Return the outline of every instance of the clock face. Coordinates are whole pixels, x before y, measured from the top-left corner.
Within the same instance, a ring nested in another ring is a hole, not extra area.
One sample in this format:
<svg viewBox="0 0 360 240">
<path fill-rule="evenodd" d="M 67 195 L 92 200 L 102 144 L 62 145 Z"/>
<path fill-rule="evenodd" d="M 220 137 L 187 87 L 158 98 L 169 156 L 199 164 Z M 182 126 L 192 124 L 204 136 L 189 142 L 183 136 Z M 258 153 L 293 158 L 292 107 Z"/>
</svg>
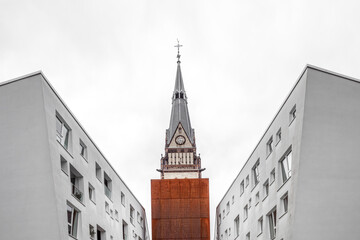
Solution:
<svg viewBox="0 0 360 240">
<path fill-rule="evenodd" d="M 184 136 L 180 135 L 176 137 L 175 142 L 180 145 L 184 144 L 186 140 Z"/>
</svg>

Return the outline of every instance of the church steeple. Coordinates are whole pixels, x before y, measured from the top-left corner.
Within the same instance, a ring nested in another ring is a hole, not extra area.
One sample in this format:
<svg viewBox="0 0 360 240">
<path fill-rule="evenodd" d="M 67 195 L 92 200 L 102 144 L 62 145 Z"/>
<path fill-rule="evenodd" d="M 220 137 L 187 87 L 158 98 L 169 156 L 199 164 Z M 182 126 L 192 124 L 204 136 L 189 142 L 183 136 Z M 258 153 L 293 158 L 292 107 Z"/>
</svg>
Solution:
<svg viewBox="0 0 360 240">
<path fill-rule="evenodd" d="M 177 68 L 174 91 L 172 98 L 172 107 L 169 127 L 166 131 L 165 156 L 161 158 L 161 169 L 157 170 L 161 173 L 161 178 L 201 178 L 201 172 L 206 169 L 201 169 L 201 161 L 200 156 L 197 156 L 196 151 L 195 136 L 194 131 L 191 127 L 190 119 L 187 104 L 187 98 L 180 66 L 180 56 L 179 49 L 182 45 L 178 43 L 176 46 L 178 49 L 177 60 Z"/>
</svg>

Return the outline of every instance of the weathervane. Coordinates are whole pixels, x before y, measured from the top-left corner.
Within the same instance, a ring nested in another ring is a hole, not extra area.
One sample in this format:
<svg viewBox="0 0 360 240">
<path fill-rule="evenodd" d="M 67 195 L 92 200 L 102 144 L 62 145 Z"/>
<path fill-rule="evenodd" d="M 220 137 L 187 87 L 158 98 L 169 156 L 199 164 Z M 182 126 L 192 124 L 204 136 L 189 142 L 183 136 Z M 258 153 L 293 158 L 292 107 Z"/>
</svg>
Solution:
<svg viewBox="0 0 360 240">
<path fill-rule="evenodd" d="M 178 59 L 177 63 L 180 63 L 180 58 L 181 56 L 179 52 L 180 47 L 184 46 L 179 44 L 179 40 L 177 39 L 178 44 L 173 47 L 177 47 L 178 51 L 177 57 Z"/>
</svg>

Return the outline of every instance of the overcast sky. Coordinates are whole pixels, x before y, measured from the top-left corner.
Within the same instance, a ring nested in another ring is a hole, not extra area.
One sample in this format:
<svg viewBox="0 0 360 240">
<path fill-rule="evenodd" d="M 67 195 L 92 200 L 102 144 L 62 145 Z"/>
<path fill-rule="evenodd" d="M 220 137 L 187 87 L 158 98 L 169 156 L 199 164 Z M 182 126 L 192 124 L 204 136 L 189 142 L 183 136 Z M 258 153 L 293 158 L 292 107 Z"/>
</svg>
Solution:
<svg viewBox="0 0 360 240">
<path fill-rule="evenodd" d="M 184 46 L 181 50 L 182 69 L 192 126 L 195 130 L 198 150 L 201 154 L 203 167 L 207 168 L 202 176 L 210 179 L 210 204 L 211 232 L 213 236 L 215 208 L 247 159 L 307 63 L 360 79 L 360 1 L 306 0 L 256 0 L 216 1 L 128 0 L 63 0 L 59 1 L 41 0 L 26 1 L 0 0 L 0 81 L 8 80 L 41 69 L 51 83 L 114 167 L 146 209 L 149 227 L 151 223 L 150 179 L 159 179 L 160 154 L 164 153 L 165 131 L 169 124 L 172 92 L 174 87 L 176 68 L 176 38 Z"/>
</svg>

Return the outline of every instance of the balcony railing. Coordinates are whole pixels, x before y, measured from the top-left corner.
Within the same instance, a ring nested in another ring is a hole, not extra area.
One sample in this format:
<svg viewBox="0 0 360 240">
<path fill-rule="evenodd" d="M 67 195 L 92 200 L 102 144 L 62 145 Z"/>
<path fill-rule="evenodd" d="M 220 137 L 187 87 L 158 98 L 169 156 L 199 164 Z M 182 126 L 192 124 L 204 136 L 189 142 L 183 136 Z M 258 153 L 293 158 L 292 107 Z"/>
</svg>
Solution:
<svg viewBox="0 0 360 240">
<path fill-rule="evenodd" d="M 106 196 L 110 199 L 111 199 L 111 191 L 105 184 L 104 187 L 104 191 Z"/>
<path fill-rule="evenodd" d="M 72 195 L 76 198 L 81 202 L 83 201 L 83 194 L 73 183 L 72 186 Z"/>
</svg>

